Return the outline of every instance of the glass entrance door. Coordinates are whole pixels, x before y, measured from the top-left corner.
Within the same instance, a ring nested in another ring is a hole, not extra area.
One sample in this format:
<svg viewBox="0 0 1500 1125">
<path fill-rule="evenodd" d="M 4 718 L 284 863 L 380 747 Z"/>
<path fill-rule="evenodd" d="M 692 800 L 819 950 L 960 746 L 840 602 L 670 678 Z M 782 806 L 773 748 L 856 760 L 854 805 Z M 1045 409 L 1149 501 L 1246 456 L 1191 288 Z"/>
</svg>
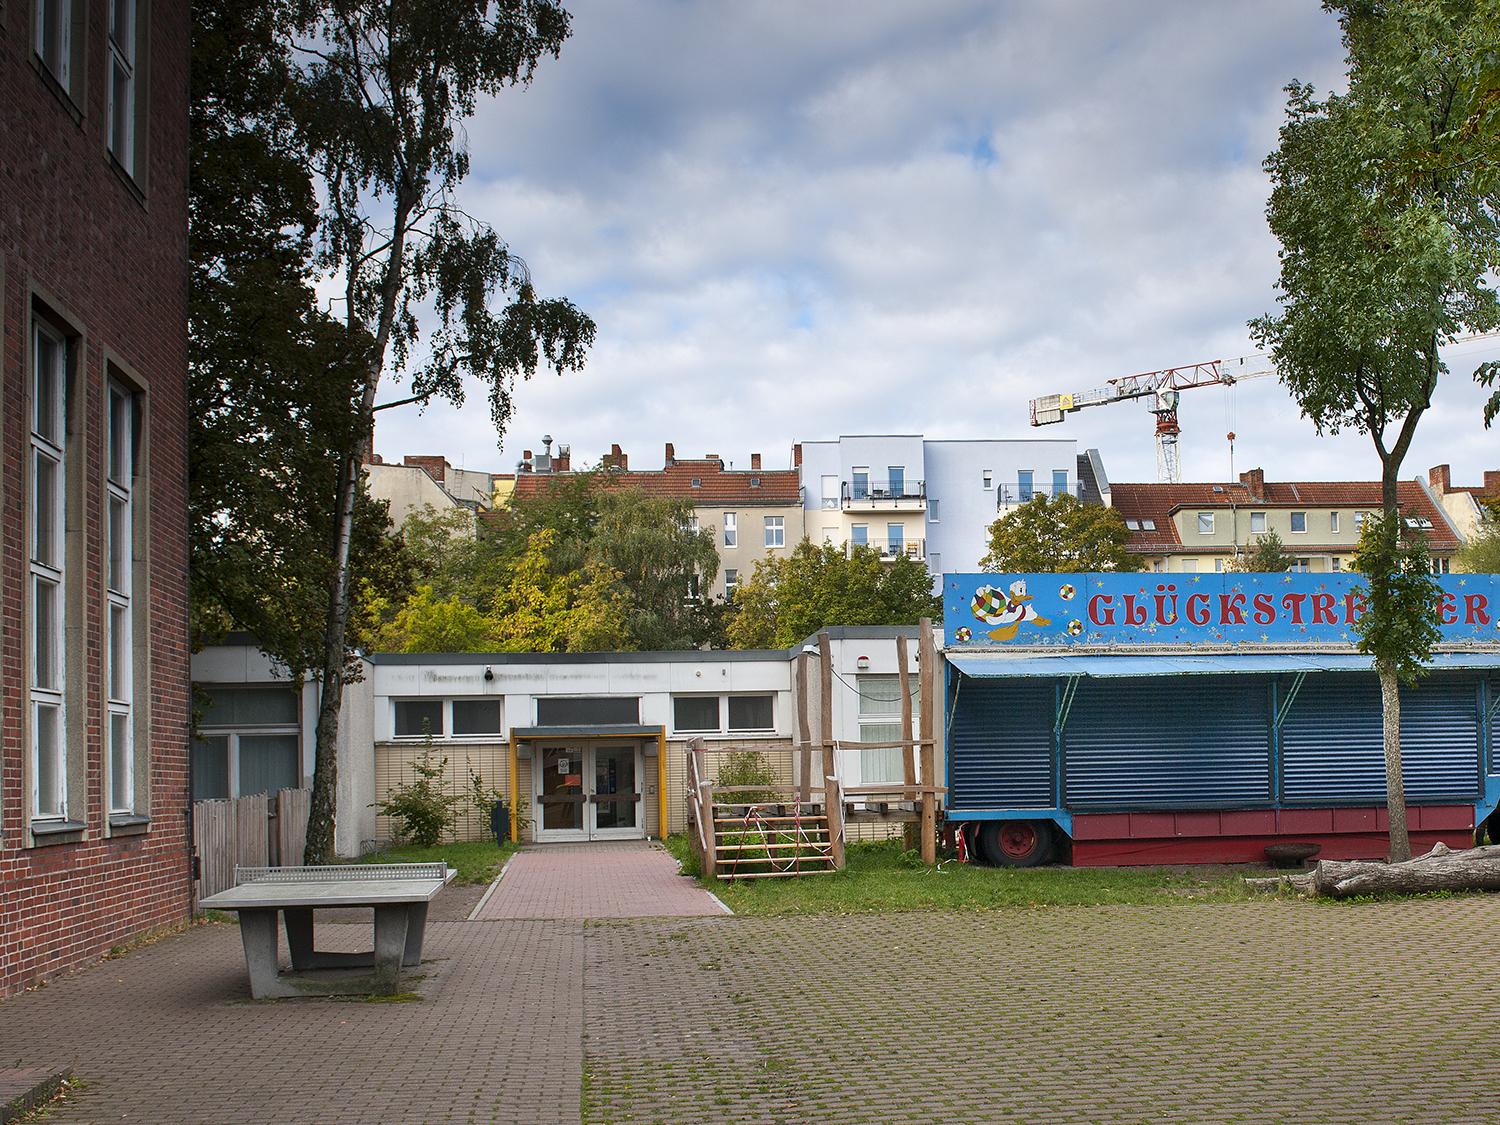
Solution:
<svg viewBox="0 0 1500 1125">
<path fill-rule="evenodd" d="M 534 800 L 538 811 L 535 832 L 537 842 L 563 842 L 571 840 L 645 838 L 640 789 L 640 749 L 635 743 L 607 745 L 540 745 L 533 750 Z"/>
<path fill-rule="evenodd" d="M 619 746 L 597 746 L 592 751 L 592 788 L 590 796 L 591 838 L 639 838 L 643 835 L 640 811 L 641 796 L 637 782 L 637 745 L 630 744 Z"/>
</svg>

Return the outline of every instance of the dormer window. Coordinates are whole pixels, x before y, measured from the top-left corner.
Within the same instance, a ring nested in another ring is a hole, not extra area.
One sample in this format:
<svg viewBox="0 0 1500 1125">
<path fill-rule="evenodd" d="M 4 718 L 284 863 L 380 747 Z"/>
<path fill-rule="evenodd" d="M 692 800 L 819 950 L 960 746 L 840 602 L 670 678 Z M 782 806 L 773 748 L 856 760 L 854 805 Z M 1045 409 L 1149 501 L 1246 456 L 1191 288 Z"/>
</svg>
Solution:
<svg viewBox="0 0 1500 1125">
<path fill-rule="evenodd" d="M 761 478 L 757 477 L 752 477 L 750 480 L 750 487 L 755 488 L 759 488 L 761 485 Z"/>
</svg>

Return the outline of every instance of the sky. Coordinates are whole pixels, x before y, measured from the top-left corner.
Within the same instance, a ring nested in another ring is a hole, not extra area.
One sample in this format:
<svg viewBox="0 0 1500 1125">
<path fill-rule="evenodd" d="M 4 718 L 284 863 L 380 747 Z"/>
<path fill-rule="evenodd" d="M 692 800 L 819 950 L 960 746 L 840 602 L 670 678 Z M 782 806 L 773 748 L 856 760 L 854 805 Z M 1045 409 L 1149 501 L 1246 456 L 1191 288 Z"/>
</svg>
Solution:
<svg viewBox="0 0 1500 1125">
<path fill-rule="evenodd" d="M 542 373 L 515 388 L 515 413 L 499 449 L 482 387 L 472 387 L 466 406 L 403 407 L 380 414 L 374 447 L 388 462 L 409 454 L 442 454 L 455 466 L 506 473 L 548 433 L 583 467 L 620 444 L 634 469 L 660 468 L 666 441 L 684 458 L 714 453 L 742 469 L 760 452 L 766 468 L 789 467 L 793 443 L 855 434 L 918 433 L 930 439 L 1063 438 L 1100 451 L 1111 482 L 1155 481 L 1154 419 L 1142 401 L 1090 408 L 1044 429 L 1028 425 L 1031 398 L 1092 388 L 1111 378 L 1255 352 L 1245 322 L 1276 307 L 1277 245 L 1263 218 L 1269 184 L 1261 163 L 1276 146 L 1290 81 L 1342 89 L 1345 67 L 1337 22 L 1314 1 L 922 0 L 572 0 L 573 36 L 530 84 L 483 103 L 466 127 L 473 167 L 459 200 L 528 263 L 540 296 L 567 296 L 596 320 L 599 334 L 582 373 Z M 1179 415 L 1184 480 L 1231 480 L 1230 430 L 1235 474 L 1257 465 L 1279 480 L 1378 480 L 1379 462 L 1368 436 L 1318 436 L 1274 377 L 1183 392 Z M 1500 355 L 1500 340 L 1451 346 L 1449 367 L 1401 470 L 1406 480 L 1449 462 L 1455 484 L 1481 484 L 1484 469 L 1500 468 L 1472 368 Z M 381 399 L 399 397 L 401 380 L 387 378 Z"/>
</svg>

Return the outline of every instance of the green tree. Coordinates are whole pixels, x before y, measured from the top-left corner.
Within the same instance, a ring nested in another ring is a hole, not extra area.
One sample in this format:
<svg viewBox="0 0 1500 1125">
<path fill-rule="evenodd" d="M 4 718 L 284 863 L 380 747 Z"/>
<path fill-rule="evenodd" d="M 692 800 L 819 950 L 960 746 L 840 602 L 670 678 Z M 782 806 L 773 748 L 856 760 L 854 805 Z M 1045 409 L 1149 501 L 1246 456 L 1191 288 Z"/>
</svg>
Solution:
<svg viewBox="0 0 1500 1125">
<path fill-rule="evenodd" d="M 465 604 L 455 594 L 441 600 L 435 597 L 431 586 L 422 585 L 410 596 L 388 629 L 375 639 L 382 651 L 407 652 L 488 652 L 496 649 L 490 620 L 473 607 Z"/>
<path fill-rule="evenodd" d="M 194 157 L 190 167 L 189 479 L 192 606 L 195 648 L 234 628 L 248 629 L 274 661 L 297 681 L 324 663 L 321 626 L 328 613 L 329 545 L 326 530 L 334 521 L 337 467 L 357 439 L 348 419 L 368 347 L 368 336 L 318 312 L 310 282 L 315 200 L 312 181 L 299 158 L 285 106 L 291 75 L 281 43 L 290 30 L 285 9 L 274 2 L 193 9 L 190 121 Z M 390 535 L 386 507 L 358 492 L 354 510 L 356 601 L 405 598 L 413 577 L 399 537 Z M 340 658 L 366 639 L 356 627 Z"/>
<path fill-rule="evenodd" d="M 1296 561 L 1295 557 L 1286 551 L 1282 540 L 1274 529 L 1263 535 L 1257 536 L 1255 549 L 1240 556 L 1232 563 L 1230 569 L 1249 572 L 1276 573 L 1289 571 Z"/>
<path fill-rule="evenodd" d="M 1460 570 L 1470 573 L 1500 573 L 1500 513 L 1495 512 L 1492 507 L 1486 506 L 1485 517 L 1455 557 Z"/>
<path fill-rule="evenodd" d="M 1265 161 L 1274 185 L 1266 216 L 1281 245 L 1280 313 L 1251 321 L 1253 337 L 1271 350 L 1283 381 L 1320 434 L 1349 428 L 1370 435 L 1382 465 L 1383 516 L 1372 525 L 1387 541 L 1369 549 L 1367 631 L 1383 640 L 1372 650 L 1381 679 L 1387 754 L 1387 788 L 1393 861 L 1410 858 L 1400 766 L 1398 677 L 1430 655 L 1416 614 L 1431 611 L 1404 594 L 1397 487 L 1400 467 L 1444 369 L 1437 349 L 1463 331 L 1488 331 L 1500 322 L 1500 305 L 1486 278 L 1500 263 L 1493 181 L 1483 140 L 1470 128 L 1472 76 L 1480 58 L 1493 56 L 1496 46 L 1494 5 L 1466 0 L 1415 0 L 1400 4 L 1329 0 L 1324 7 L 1339 13 L 1349 60 L 1349 92 L 1318 101 L 1311 87 L 1293 83 L 1279 150 Z"/>
<path fill-rule="evenodd" d="M 1145 561 L 1125 551 L 1131 534 L 1122 517 L 1113 508 L 1086 504 L 1066 492 L 1051 500 L 1041 492 L 991 524 L 989 551 L 979 564 L 982 570 L 1027 573 L 1078 573 L 1104 571 L 1136 571 L 1144 568 Z"/>
<path fill-rule="evenodd" d="M 729 628 L 730 643 L 737 648 L 788 648 L 825 627 L 836 625 L 915 625 L 921 617 L 940 618 L 941 597 L 932 593 L 933 581 L 922 562 L 905 555 L 886 563 L 874 549 L 857 546 L 848 551 L 834 544 L 815 545 L 804 538 L 788 557 L 757 560 L 753 575 L 734 594 L 738 612 Z"/>
<path fill-rule="evenodd" d="M 632 648 L 653 651 L 693 648 L 703 628 L 694 601 L 699 591 L 710 587 L 718 575 L 719 561 L 712 531 L 691 529 L 692 505 L 688 498 L 653 496 L 638 488 L 604 490 L 597 498 L 599 516 L 587 546 L 588 566 L 620 574 L 628 606 L 624 629 Z"/>
<path fill-rule="evenodd" d="M 339 467 L 336 516 L 330 541 L 331 570 L 312 804 L 307 835 L 306 862 L 324 862 L 332 847 L 342 663 L 352 584 L 349 564 L 354 501 L 382 372 L 407 368 L 419 338 L 416 308 L 425 303 L 436 321 L 425 342 L 425 361 L 410 375 L 414 401 L 439 395 L 461 405 L 465 374 L 488 385 L 492 418 L 501 433 L 509 417 L 514 379 L 529 378 L 543 361 L 558 372 L 579 368 L 595 334 L 593 322 L 565 299 L 538 299 L 528 270 L 491 229 L 458 208 L 453 195 L 470 168 L 461 128 L 480 98 L 529 81 L 543 55 L 557 55 L 569 32 L 569 15 L 553 0 L 432 0 L 419 4 L 376 5 L 358 0 L 298 0 L 290 47 L 299 63 L 288 101 L 307 160 L 323 186 L 321 267 L 341 277 L 346 321 L 371 339 L 353 397 L 350 426 L 359 436 Z"/>
</svg>

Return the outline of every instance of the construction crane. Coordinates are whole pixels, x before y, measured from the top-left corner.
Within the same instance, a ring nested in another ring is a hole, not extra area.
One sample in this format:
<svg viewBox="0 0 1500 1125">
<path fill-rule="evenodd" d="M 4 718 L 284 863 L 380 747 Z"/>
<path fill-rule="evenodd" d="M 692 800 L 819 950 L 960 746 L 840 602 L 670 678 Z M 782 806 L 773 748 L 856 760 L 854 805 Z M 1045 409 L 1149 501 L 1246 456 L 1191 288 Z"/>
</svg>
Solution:
<svg viewBox="0 0 1500 1125">
<path fill-rule="evenodd" d="M 1255 354 L 1226 360 L 1217 360 L 1145 373 L 1108 381 L 1103 386 L 1084 392 L 1045 396 L 1030 401 L 1031 426 L 1059 423 L 1068 414 L 1086 407 L 1149 397 L 1153 400 L 1148 408 L 1156 417 L 1155 429 L 1158 479 L 1159 483 L 1181 483 L 1181 468 L 1178 441 L 1180 433 L 1177 410 L 1181 390 L 1216 385 L 1231 386 L 1243 380 L 1276 374 L 1276 368 L 1269 354 Z M 1500 331 L 1456 335 L 1449 344 L 1500 338 Z"/>
<path fill-rule="evenodd" d="M 1162 483 L 1180 483 L 1182 478 L 1178 444 L 1180 432 L 1177 409 L 1181 390 L 1214 385 L 1232 385 L 1246 379 L 1276 374 L 1276 369 L 1269 355 L 1258 354 L 1232 359 L 1211 361 L 1139 374 L 1109 381 L 1102 386 L 1083 392 L 1045 396 L 1030 401 L 1031 426 L 1059 423 L 1068 414 L 1086 407 L 1142 398 L 1153 399 L 1148 408 L 1155 417 L 1158 481 Z"/>
</svg>

